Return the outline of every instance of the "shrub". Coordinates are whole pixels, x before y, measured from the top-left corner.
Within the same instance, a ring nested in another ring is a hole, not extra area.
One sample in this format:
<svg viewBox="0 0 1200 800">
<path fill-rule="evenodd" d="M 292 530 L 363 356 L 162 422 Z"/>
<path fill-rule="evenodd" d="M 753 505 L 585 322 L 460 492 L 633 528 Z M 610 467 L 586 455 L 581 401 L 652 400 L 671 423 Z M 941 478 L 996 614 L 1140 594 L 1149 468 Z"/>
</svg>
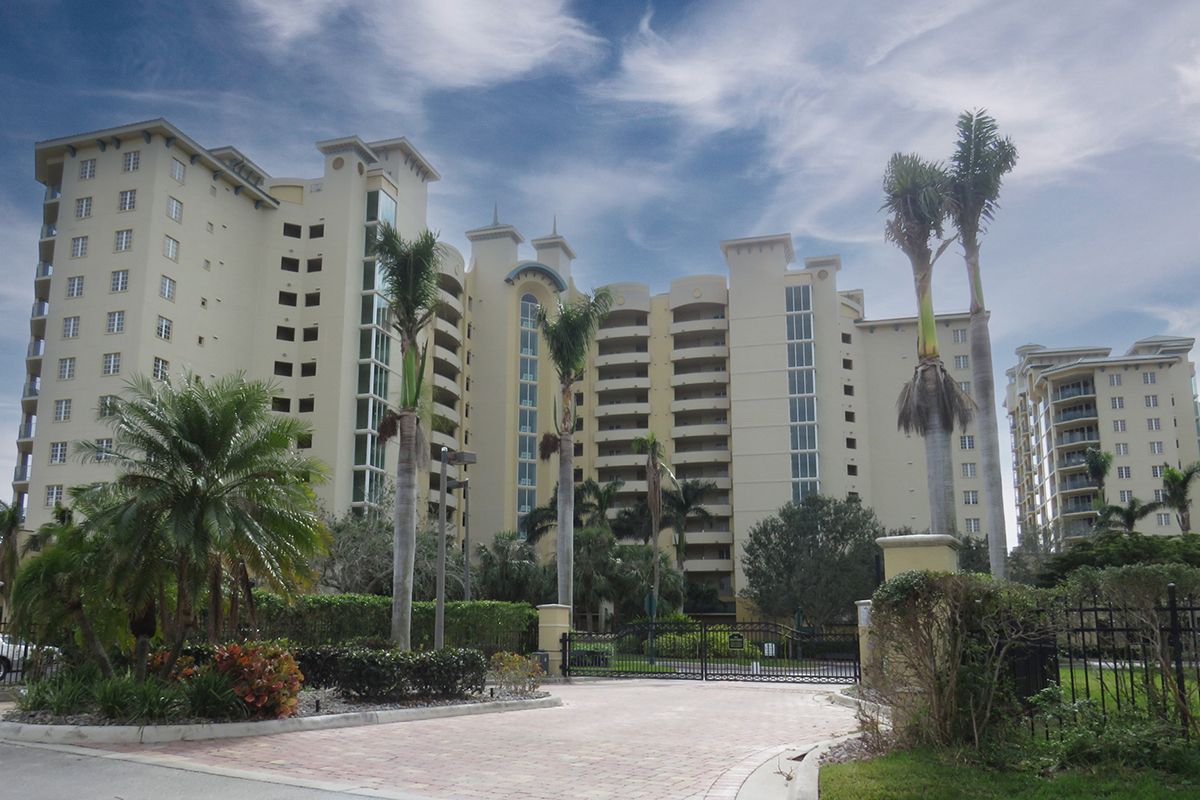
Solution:
<svg viewBox="0 0 1200 800">
<path fill-rule="evenodd" d="M 181 685 L 183 699 L 190 714 L 197 717 L 219 720 L 241 720 L 249 716 L 250 708 L 246 701 L 241 697 L 229 676 L 218 671 L 214 667 L 202 668 L 188 681 Z"/>
<path fill-rule="evenodd" d="M 327 675 L 340 692 L 351 697 L 362 699 L 391 700 L 400 698 L 410 690 L 404 655 L 394 650 L 374 650 L 362 648 L 329 648 L 325 654 L 330 658 Z"/>
<path fill-rule="evenodd" d="M 702 634 L 697 631 L 686 633 L 664 633 L 655 637 L 655 657 L 697 659 L 701 658 L 701 648 Z M 761 658 L 761 649 L 752 642 L 746 642 L 743 650 L 734 650 L 729 647 L 729 638 L 732 631 L 725 631 L 710 626 L 707 633 L 708 658 L 729 659 L 733 658 L 756 659 Z M 649 639 L 643 645 L 643 652 L 649 654 Z"/>
<path fill-rule="evenodd" d="M 101 714 L 111 719 L 123 719 L 134 716 L 133 711 L 137 698 L 137 688 L 133 678 L 127 674 L 121 674 L 109 679 L 102 680 L 93 686 L 92 691 L 93 698 Z"/>
<path fill-rule="evenodd" d="M 286 718 L 294 713 L 303 676 L 291 654 L 274 644 L 233 645 L 217 648 L 213 669 L 229 678 L 236 692 L 250 707 L 251 715 L 260 718 Z"/>
<path fill-rule="evenodd" d="M 409 679 L 414 693 L 420 696 L 447 698 L 482 692 L 484 686 L 488 665 L 483 653 L 477 650 L 453 648 L 444 648 L 440 650 L 404 654 L 411 657 Z"/>
<path fill-rule="evenodd" d="M 134 683 L 129 718 L 150 722 L 168 722 L 180 716 L 185 707 L 181 688 L 178 684 L 170 683 L 157 678 L 150 677 L 140 684 Z"/>
<path fill-rule="evenodd" d="M 482 653 L 476 650 L 450 648 L 434 651 L 402 653 L 393 649 L 377 649 L 326 645 L 296 649 L 296 654 L 310 686 L 334 687 L 347 696 L 360 699 L 396 700 L 408 695 L 428 697 L 456 697 L 482 691 L 487 671 L 487 662 Z"/>
<path fill-rule="evenodd" d="M 305 688 L 331 688 L 337 686 L 344 654 L 355 648 L 335 645 L 296 646 L 291 651 L 304 677 Z"/>
<path fill-rule="evenodd" d="M 490 665 L 491 675 L 498 685 L 502 693 L 520 696 L 527 696 L 537 692 L 544 674 L 539 664 L 530 659 L 514 653 L 497 653 L 491 658 Z"/>
</svg>

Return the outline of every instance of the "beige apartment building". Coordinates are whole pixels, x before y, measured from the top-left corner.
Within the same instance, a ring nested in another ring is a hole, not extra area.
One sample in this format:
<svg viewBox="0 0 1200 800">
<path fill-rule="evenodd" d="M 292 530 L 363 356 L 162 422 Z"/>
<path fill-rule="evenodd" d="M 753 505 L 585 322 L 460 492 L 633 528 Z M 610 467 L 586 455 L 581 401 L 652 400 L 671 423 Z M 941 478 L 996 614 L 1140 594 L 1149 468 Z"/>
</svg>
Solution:
<svg viewBox="0 0 1200 800">
<path fill-rule="evenodd" d="M 374 260 L 366 255 L 377 225 L 386 219 L 409 238 L 425 228 L 428 185 L 440 175 L 404 137 L 368 143 L 354 136 L 317 142 L 324 169 L 312 178 L 272 178 L 232 146 L 207 150 L 162 119 L 38 143 L 35 149 L 36 178 L 47 186 L 34 296 L 14 491 L 32 529 L 46 521 L 71 486 L 107 478 L 111 466 L 74 458 L 70 443 L 110 436 L 99 413 L 134 373 L 175 377 L 187 370 L 206 378 L 238 371 L 276 383 L 275 410 L 312 422 L 313 439 L 300 443 L 330 467 L 330 480 L 317 491 L 330 511 L 376 506 L 395 471 L 395 444 L 381 444 L 376 434 L 399 363 Z M 857 495 L 890 527 L 927 528 L 929 519 L 923 441 L 896 432 L 895 400 L 915 365 L 915 319 L 867 319 L 863 292 L 837 288 L 842 262 L 836 255 L 796 261 L 790 234 L 723 241 L 719 245 L 728 273 L 681 277 L 658 295 L 646 284 L 613 284 L 614 308 L 598 335 L 590 370 L 575 387 L 580 406 L 575 479 L 625 480 L 617 505 L 631 505 L 647 491 L 643 456 L 633 453 L 633 440 L 652 431 L 667 444 L 667 460 L 679 479 L 708 479 L 717 486 L 707 503 L 713 522 L 687 531 L 686 574 L 715 588 L 723 602 L 706 613 L 728 618 L 741 583 L 738 548 L 753 524 L 806 494 Z M 428 336 L 433 404 L 430 468 L 423 485 L 433 514 L 439 501 L 441 448 L 475 452 L 476 466 L 446 466 L 450 480 L 469 479 L 470 524 L 476 543 L 518 525 L 525 513 L 551 500 L 558 469 L 537 459 L 537 439 L 554 427 L 557 378 L 535 325 L 536 309 L 579 294 L 570 275 L 575 252 L 557 230 L 531 241 L 534 259 L 522 258 L 523 235 L 497 217 L 468 233 L 470 256 L 444 247 L 441 308 Z M 958 439 L 956 471 L 959 531 L 985 534 L 975 431 L 969 427 Z M 966 313 L 938 316 L 945 365 L 971 390 Z M 446 496 L 452 532 L 462 531 L 463 490 Z"/>
<path fill-rule="evenodd" d="M 1165 466 L 1179 467 L 1200 460 L 1200 413 L 1196 401 L 1195 365 L 1189 360 L 1194 338 L 1154 336 L 1136 342 L 1122 357 L 1103 347 L 1049 348 L 1032 343 L 1017 349 L 1018 364 L 1008 370 L 1007 407 L 1011 427 L 1018 521 L 1023 535 L 1038 530 L 1056 548 L 1068 539 L 1088 535 L 1098 516 L 1094 506 L 1099 487 L 1087 477 L 1084 462 L 1086 449 L 1093 447 L 1113 454 L 1112 466 L 1104 490 L 1108 504 L 1125 504 L 1135 498 L 1145 502 L 1163 499 L 1162 472 Z M 1175 514 L 1164 508 L 1144 519 L 1139 528 L 1143 533 L 1180 534 Z"/>
</svg>

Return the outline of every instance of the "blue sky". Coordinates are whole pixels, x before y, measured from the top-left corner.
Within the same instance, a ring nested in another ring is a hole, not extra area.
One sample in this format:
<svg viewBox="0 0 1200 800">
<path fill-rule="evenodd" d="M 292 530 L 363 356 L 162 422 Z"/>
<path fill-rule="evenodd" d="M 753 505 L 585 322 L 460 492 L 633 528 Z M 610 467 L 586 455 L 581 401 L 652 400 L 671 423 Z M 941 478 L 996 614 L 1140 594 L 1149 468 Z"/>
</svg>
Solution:
<svg viewBox="0 0 1200 800">
<path fill-rule="evenodd" d="M 873 318 L 913 313 L 909 264 L 884 238 L 879 180 L 890 153 L 913 150 L 933 159 L 950 155 L 958 112 L 986 107 L 1021 150 L 982 253 L 999 385 L 1018 345 L 1032 341 L 1052 346 L 1101 344 L 1123 352 L 1136 338 L 1161 333 L 1200 335 L 1200 5 L 1194 2 L 889 1 L 848 3 L 791 1 L 661 3 L 540 0 L 240 0 L 103 3 L 6 0 L 0 7 L 0 310 L 10 323 L 0 328 L 0 432 L 16 434 L 42 192 L 33 173 L 33 142 L 163 115 L 205 146 L 235 145 L 275 176 L 311 176 L 321 168 L 314 141 L 353 133 L 369 140 L 406 135 L 444 175 L 431 189 L 429 223 L 443 238 L 468 253 L 463 231 L 490 222 L 493 205 L 528 237 L 549 233 L 552 214 L 579 255 L 575 277 L 582 286 L 641 279 L 662 291 L 675 276 L 725 270 L 717 240 L 790 231 L 800 257 L 841 253 L 841 288 L 864 288 Z M 961 261 L 953 248 L 939 265 L 934 290 L 939 311 L 967 307 Z M 0 445 L 0 476 L 14 463 L 15 447 Z"/>
</svg>

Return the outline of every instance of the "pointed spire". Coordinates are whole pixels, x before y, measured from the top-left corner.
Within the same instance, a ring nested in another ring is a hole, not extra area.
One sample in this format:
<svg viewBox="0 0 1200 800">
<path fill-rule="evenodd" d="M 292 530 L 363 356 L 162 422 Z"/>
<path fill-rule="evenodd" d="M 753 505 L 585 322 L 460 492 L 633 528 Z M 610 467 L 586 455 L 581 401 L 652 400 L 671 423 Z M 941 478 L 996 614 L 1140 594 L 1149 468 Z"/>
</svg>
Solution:
<svg viewBox="0 0 1200 800">
<path fill-rule="evenodd" d="M 499 225 L 498 218 L 498 202 L 496 202 L 494 209 L 494 216 L 492 225 Z"/>
<path fill-rule="evenodd" d="M 557 236 L 557 227 L 556 212 L 553 218 L 553 225 L 552 236 Z"/>
</svg>

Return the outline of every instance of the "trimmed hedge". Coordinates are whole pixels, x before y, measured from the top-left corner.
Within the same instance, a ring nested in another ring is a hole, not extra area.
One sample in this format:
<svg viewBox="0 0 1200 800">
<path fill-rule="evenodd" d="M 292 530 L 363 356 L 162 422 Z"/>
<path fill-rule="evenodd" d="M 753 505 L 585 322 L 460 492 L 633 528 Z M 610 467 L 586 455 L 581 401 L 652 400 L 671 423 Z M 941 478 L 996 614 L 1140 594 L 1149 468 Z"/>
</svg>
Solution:
<svg viewBox="0 0 1200 800">
<path fill-rule="evenodd" d="M 483 691 L 488 665 L 487 660 L 479 650 L 451 648 L 424 652 L 410 652 L 354 646 L 319 645 L 293 648 L 293 653 L 306 679 L 306 686 L 334 688 L 348 696 L 361 699 L 394 700 L 408 696 L 445 698 L 458 697 Z"/>
</svg>

